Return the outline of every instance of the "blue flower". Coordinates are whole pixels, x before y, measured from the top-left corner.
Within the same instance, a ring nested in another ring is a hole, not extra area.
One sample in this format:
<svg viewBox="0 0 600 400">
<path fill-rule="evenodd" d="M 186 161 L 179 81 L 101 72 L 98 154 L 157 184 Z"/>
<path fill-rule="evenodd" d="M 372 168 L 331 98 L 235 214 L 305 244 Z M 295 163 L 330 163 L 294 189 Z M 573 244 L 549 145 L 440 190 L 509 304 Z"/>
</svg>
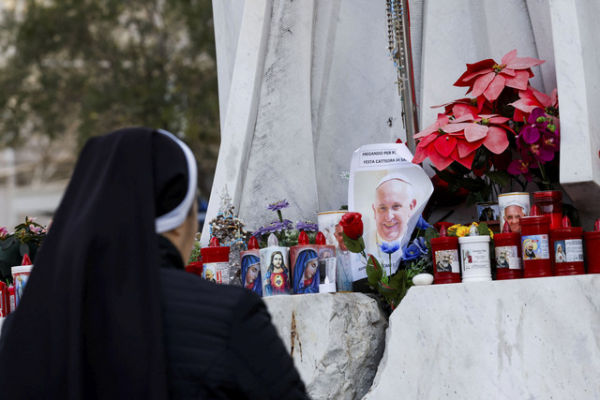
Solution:
<svg viewBox="0 0 600 400">
<path fill-rule="evenodd" d="M 420 216 L 416 226 L 418 230 L 425 230 L 431 227 L 433 227 L 421 216 Z"/>
<path fill-rule="evenodd" d="M 424 255 L 428 254 L 428 251 L 424 237 L 418 237 L 411 243 L 403 248 L 403 261 L 409 261 L 414 260 Z"/>
<path fill-rule="evenodd" d="M 288 200 L 281 200 L 279 201 L 268 205 L 267 209 L 274 211 L 278 211 L 282 209 L 286 208 L 290 205 L 289 204 L 287 201 Z"/>
<path fill-rule="evenodd" d="M 266 233 L 266 227 L 260 227 L 254 232 L 252 236 L 256 237 L 258 239 L 263 235 Z"/>
<path fill-rule="evenodd" d="M 399 250 L 400 246 L 398 242 L 390 242 L 392 243 L 383 242 L 380 246 L 380 247 L 383 252 L 387 254 L 391 254 Z"/>
<path fill-rule="evenodd" d="M 318 225 L 308 221 L 298 221 L 296 225 L 297 230 L 302 230 L 312 232 L 317 232 L 318 230 Z"/>
</svg>

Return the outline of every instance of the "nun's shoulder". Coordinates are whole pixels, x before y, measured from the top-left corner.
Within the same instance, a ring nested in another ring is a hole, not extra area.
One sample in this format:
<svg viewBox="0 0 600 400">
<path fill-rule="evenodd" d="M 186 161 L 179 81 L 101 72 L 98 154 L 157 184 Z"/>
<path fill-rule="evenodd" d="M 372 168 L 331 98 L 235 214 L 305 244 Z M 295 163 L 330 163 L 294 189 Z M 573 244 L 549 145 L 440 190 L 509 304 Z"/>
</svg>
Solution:
<svg viewBox="0 0 600 400">
<path fill-rule="evenodd" d="M 161 293 L 164 305 L 171 309 L 176 308 L 181 311 L 185 310 L 191 314 L 200 313 L 204 315 L 216 313 L 217 311 L 223 316 L 228 314 L 231 315 L 240 304 L 260 302 L 260 297 L 248 290 L 238 286 L 228 285 L 219 285 L 205 280 L 196 275 L 191 274 L 181 270 L 167 269 L 160 269 Z"/>
</svg>

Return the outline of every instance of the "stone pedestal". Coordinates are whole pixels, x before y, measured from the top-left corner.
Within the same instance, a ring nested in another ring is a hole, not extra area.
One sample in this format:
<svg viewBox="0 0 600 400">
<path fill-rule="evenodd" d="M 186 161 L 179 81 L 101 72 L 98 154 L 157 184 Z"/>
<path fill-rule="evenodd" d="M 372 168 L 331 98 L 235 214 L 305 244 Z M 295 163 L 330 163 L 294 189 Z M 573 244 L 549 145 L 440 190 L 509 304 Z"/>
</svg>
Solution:
<svg viewBox="0 0 600 400">
<path fill-rule="evenodd" d="M 323 293 L 302 295 L 269 297 L 264 299 L 272 316 L 274 324 L 291 354 L 312 399 L 352 399 L 361 398 L 368 390 L 371 385 L 383 351 L 386 323 L 385 317 L 381 311 L 376 300 L 360 293 Z"/>
<path fill-rule="evenodd" d="M 365 399 L 388 399 L 395 398 L 420 399 L 595 399 L 600 391 L 598 373 L 600 366 L 600 275 L 573 276 L 414 287 L 391 317 L 386 340 L 386 348 L 373 385 Z"/>
</svg>

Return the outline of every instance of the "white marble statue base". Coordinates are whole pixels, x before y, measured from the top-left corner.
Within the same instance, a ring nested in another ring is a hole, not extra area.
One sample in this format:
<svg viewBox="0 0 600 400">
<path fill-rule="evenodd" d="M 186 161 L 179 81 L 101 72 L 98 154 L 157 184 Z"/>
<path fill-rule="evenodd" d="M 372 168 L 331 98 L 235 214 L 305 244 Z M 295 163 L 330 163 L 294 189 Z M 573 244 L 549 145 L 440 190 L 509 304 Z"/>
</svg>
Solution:
<svg viewBox="0 0 600 400">
<path fill-rule="evenodd" d="M 582 275 L 580 276 L 557 277 L 414 287 L 391 317 L 386 340 L 386 349 L 372 388 L 365 398 L 370 399 L 569 399 L 598 399 L 600 391 L 600 275 Z"/>
</svg>

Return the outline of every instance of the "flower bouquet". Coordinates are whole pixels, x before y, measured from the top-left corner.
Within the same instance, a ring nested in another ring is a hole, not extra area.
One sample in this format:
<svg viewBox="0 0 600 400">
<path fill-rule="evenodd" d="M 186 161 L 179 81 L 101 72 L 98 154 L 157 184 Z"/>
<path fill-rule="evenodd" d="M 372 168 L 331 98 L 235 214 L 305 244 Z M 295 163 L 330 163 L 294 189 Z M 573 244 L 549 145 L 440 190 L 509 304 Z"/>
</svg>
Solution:
<svg viewBox="0 0 600 400">
<path fill-rule="evenodd" d="M 10 233 L 5 227 L 0 227 L 0 280 L 5 282 L 12 283 L 11 267 L 19 265 L 24 255 L 28 255 L 31 260 L 34 260 L 38 249 L 41 245 L 47 233 L 47 228 L 35 222 L 35 218 L 26 217 L 25 222 L 18 225 L 14 228 L 14 232 Z"/>
<path fill-rule="evenodd" d="M 318 225 L 310 221 L 299 221 L 294 224 L 291 220 L 283 218 L 282 210 L 290 206 L 287 200 L 281 200 L 268 205 L 266 209 L 276 212 L 278 218 L 270 223 L 259 228 L 252 234 L 259 242 L 260 247 L 266 247 L 269 235 L 272 233 L 277 237 L 279 245 L 289 247 L 293 246 L 298 244 L 298 237 L 301 230 L 308 234 L 310 242 L 314 243 L 316 235 L 318 231 Z"/>
<path fill-rule="evenodd" d="M 384 242 L 380 249 L 390 257 L 390 270 L 386 272 L 377 259 L 371 254 L 365 254 L 365 244 L 363 238 L 363 225 L 361 213 L 351 212 L 345 214 L 340 221 L 343 231 L 344 243 L 350 252 L 361 254 L 366 264 L 367 280 L 371 288 L 375 290 L 383 299 L 388 306 L 393 310 L 398 306 L 413 283 L 413 277 L 424 272 L 432 272 L 430 239 L 436 235 L 435 229 L 421 218 L 417 225 L 411 241 L 401 250 L 398 244 L 389 244 Z M 397 251 L 402 251 L 402 261 L 396 273 L 392 275 L 391 268 L 391 255 Z"/>
<path fill-rule="evenodd" d="M 556 89 L 550 97 L 531 87 L 529 81 L 533 76 L 532 67 L 542 64 L 543 60 L 527 57 L 517 57 L 517 50 L 512 50 L 503 57 L 500 63 L 490 59 L 467 65 L 467 69 L 453 85 L 468 88 L 467 94 L 471 93 L 472 98 L 462 98 L 436 107 L 443 107 L 444 112 L 439 114 L 435 122 L 414 136 L 418 142 L 413 162 L 420 163 L 428 158 L 432 163 L 439 179 L 445 181 L 452 192 L 467 189 L 467 203 L 487 201 L 496 197 L 500 188 L 508 190 L 514 180 L 524 188 L 530 180 L 535 180 L 541 189 L 548 189 L 558 178 L 559 123 L 558 116 L 558 103 Z"/>
</svg>

